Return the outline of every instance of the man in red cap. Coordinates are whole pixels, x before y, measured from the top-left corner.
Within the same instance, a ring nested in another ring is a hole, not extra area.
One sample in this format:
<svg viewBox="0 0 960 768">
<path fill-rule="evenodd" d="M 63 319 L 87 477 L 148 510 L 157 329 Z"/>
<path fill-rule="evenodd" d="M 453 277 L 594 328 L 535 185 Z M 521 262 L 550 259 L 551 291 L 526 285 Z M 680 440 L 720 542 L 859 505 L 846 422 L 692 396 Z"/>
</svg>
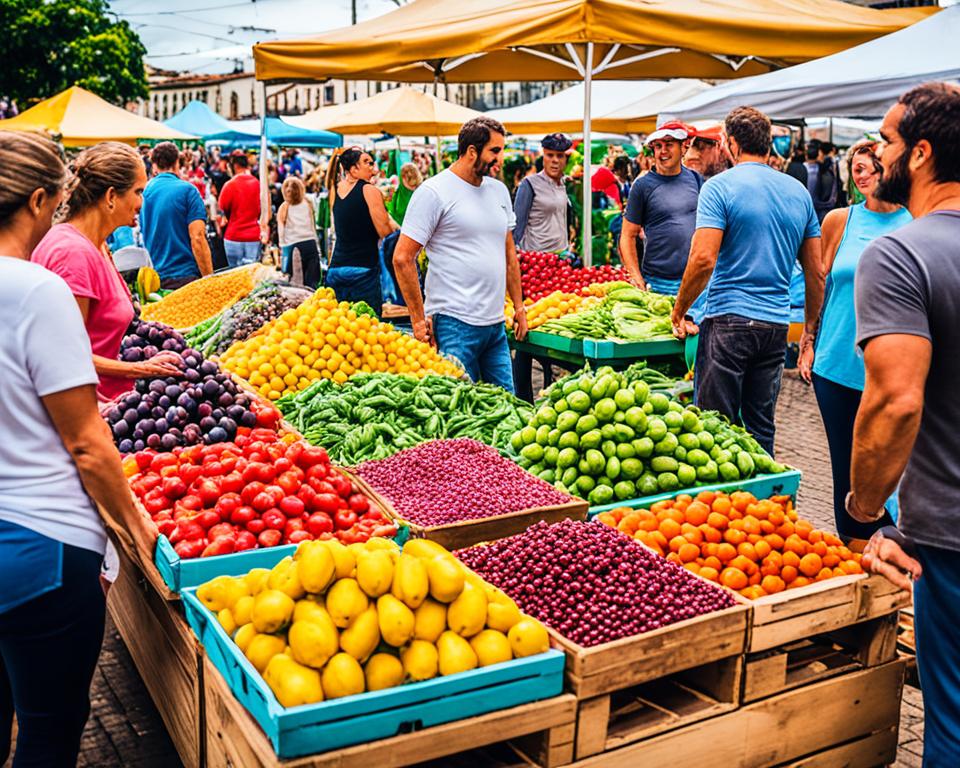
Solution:
<svg viewBox="0 0 960 768">
<path fill-rule="evenodd" d="M 684 165 L 694 171 L 698 172 L 704 179 L 708 179 L 729 168 L 730 164 L 723 152 L 722 143 L 722 127 L 719 123 L 705 128 L 694 128 L 690 135 L 691 141 L 683 160 Z"/>
<path fill-rule="evenodd" d="M 690 128 L 679 122 L 669 122 L 662 125 L 647 137 L 646 143 L 654 152 L 654 169 L 637 180 L 631 188 L 620 238 L 620 253 L 625 268 L 635 284 L 665 294 L 676 295 L 685 269 L 695 226 L 698 197 L 703 180 L 699 173 L 684 167 L 681 162 L 689 135 Z M 637 254 L 636 237 L 642 233 L 646 239 L 642 269 Z M 699 307 L 694 307 L 691 313 L 695 319 L 699 313 Z"/>
</svg>

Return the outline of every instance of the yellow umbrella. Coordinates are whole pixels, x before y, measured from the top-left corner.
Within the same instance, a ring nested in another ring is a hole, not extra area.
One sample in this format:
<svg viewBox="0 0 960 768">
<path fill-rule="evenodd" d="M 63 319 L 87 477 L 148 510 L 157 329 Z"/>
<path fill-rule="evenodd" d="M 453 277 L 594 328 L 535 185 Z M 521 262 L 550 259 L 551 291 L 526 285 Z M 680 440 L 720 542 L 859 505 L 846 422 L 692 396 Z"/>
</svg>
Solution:
<svg viewBox="0 0 960 768">
<path fill-rule="evenodd" d="M 344 78 L 407 82 L 584 81 L 583 136 L 589 147 L 591 126 L 590 100 L 592 79 L 727 78 L 759 74 L 778 67 L 822 57 L 896 31 L 929 15 L 937 9 L 917 8 L 879 11 L 833 0 L 456 0 L 416 0 L 390 13 L 356 25 L 314 37 L 261 43 L 253 47 L 257 78 L 263 81 Z M 583 211 L 584 242 L 591 243 L 591 196 L 586 182 Z M 590 175 L 589 152 L 583 165 L 586 180 Z M 590 262 L 589 246 L 583 257 Z"/>
<path fill-rule="evenodd" d="M 65 146 L 87 146 L 110 140 L 133 144 L 140 139 L 174 139 L 183 140 L 197 138 L 173 129 L 159 122 L 151 120 L 110 104 L 101 98 L 77 86 L 73 86 L 59 94 L 41 102 L 17 116 L 0 122 L 0 130 L 42 132 L 57 136 Z"/>
<path fill-rule="evenodd" d="M 375 134 L 383 132 L 398 135 L 456 135 L 463 123 L 478 116 L 482 113 L 408 87 L 401 87 L 388 90 L 364 99 L 329 107 L 323 107 L 300 116 L 291 116 L 284 118 L 287 122 L 305 129 L 334 131 L 341 134 Z"/>
</svg>

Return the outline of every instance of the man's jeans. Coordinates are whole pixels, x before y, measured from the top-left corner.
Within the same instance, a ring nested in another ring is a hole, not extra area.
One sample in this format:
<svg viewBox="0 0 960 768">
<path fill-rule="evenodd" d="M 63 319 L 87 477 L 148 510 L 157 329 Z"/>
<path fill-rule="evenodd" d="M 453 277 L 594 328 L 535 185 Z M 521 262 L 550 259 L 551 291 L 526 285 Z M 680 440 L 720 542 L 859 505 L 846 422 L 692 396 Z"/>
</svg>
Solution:
<svg viewBox="0 0 960 768">
<path fill-rule="evenodd" d="M 231 268 L 247 264 L 251 264 L 259 261 L 261 253 L 261 243 L 257 241 L 244 242 L 227 240 L 225 238 L 224 243 L 225 254 L 228 264 Z"/>
<path fill-rule="evenodd" d="M 772 456 L 774 445 L 776 402 L 779 394 L 786 346 L 788 326 L 728 314 L 704 319 L 700 327 L 700 336 L 695 367 L 695 402 L 702 409 L 719 411 L 735 422 L 742 421 L 743 425 Z"/>
<path fill-rule="evenodd" d="M 464 367 L 472 381 L 482 381 L 497 385 L 511 393 L 515 391 L 513 382 L 512 363 L 503 322 L 488 326 L 476 326 L 468 324 L 450 316 L 437 314 L 433 318 L 433 330 L 440 352 L 456 358 Z"/>
</svg>

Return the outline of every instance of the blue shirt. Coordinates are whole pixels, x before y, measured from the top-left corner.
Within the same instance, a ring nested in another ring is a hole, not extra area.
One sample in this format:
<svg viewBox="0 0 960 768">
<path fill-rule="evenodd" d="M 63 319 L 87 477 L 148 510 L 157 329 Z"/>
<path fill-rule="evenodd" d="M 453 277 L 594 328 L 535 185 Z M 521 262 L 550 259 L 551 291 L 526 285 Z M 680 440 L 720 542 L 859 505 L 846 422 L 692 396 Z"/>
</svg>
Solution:
<svg viewBox="0 0 960 768">
<path fill-rule="evenodd" d="M 856 352 L 856 315 L 854 301 L 854 276 L 862 253 L 870 242 L 897 229 L 912 220 L 911 214 L 904 207 L 892 213 L 882 213 L 868 210 L 863 203 L 850 207 L 847 222 L 830 273 L 827 278 L 823 313 L 816 344 L 813 370 L 816 374 L 833 382 L 854 389 L 863 390 L 865 376 L 863 357 Z"/>
<path fill-rule="evenodd" d="M 200 273 L 191 245 L 188 227 L 193 221 L 206 221 L 206 209 L 198 191 L 193 185 L 169 172 L 163 172 L 154 177 L 147 185 L 144 192 L 140 221 L 145 245 L 157 272 L 162 280 L 199 277 Z"/>
<path fill-rule="evenodd" d="M 630 190 L 625 216 L 626 220 L 643 228 L 645 239 L 642 267 L 644 277 L 652 277 L 678 281 L 682 276 L 688 260 L 691 240 L 696 226 L 697 204 L 700 190 L 704 182 L 699 174 L 682 166 L 680 173 L 673 176 L 667 176 L 651 171 L 635 181 Z"/>
<path fill-rule="evenodd" d="M 733 314 L 770 323 L 788 324 L 790 316 L 790 279 L 803 240 L 820 236 L 819 224 L 807 189 L 796 179 L 758 162 L 745 162 L 709 179 L 702 187 L 697 208 L 696 227 L 725 230 L 717 262 L 707 290 L 706 317 Z"/>
</svg>

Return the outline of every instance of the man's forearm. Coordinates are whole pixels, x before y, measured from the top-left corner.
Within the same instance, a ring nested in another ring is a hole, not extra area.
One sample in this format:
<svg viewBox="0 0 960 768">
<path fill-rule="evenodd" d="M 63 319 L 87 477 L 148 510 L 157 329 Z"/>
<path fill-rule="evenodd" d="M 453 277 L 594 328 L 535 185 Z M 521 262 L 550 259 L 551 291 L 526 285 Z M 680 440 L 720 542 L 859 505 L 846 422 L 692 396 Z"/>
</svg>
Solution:
<svg viewBox="0 0 960 768">
<path fill-rule="evenodd" d="M 198 238 L 193 241 L 192 246 L 193 253 L 200 272 L 202 276 L 211 275 L 213 272 L 212 258 L 208 242 L 205 238 L 202 239 Z"/>
<path fill-rule="evenodd" d="M 506 255 L 507 289 L 508 293 L 515 307 L 522 307 L 523 303 L 521 274 L 516 250 L 512 235 L 508 234 L 506 242 Z"/>
<path fill-rule="evenodd" d="M 394 263 L 395 271 L 400 290 L 410 314 L 411 322 L 415 324 L 424 321 L 425 317 L 424 311 L 423 298 L 420 287 L 416 264 L 416 254 L 409 256 L 399 256 L 395 254 Z"/>
<path fill-rule="evenodd" d="M 709 281 L 715 266 L 715 259 L 691 254 L 684 272 L 675 305 L 679 314 L 686 315 L 690 308 L 706 287 Z"/>
<path fill-rule="evenodd" d="M 804 241 L 800 257 L 801 265 L 803 269 L 805 286 L 805 332 L 811 336 L 816 334 L 821 312 L 824 295 L 824 273 L 820 238 L 811 238 Z"/>
<path fill-rule="evenodd" d="M 860 509 L 871 512 L 879 510 L 895 489 L 906 466 L 919 430 L 922 409 L 909 402 L 892 402 L 868 386 L 864 392 L 855 423 L 851 464 L 851 487 Z"/>
<path fill-rule="evenodd" d="M 638 254 L 636 244 L 636 233 L 624 227 L 621 231 L 619 246 L 621 261 L 628 274 L 632 277 L 637 278 L 641 278 Z"/>
</svg>

